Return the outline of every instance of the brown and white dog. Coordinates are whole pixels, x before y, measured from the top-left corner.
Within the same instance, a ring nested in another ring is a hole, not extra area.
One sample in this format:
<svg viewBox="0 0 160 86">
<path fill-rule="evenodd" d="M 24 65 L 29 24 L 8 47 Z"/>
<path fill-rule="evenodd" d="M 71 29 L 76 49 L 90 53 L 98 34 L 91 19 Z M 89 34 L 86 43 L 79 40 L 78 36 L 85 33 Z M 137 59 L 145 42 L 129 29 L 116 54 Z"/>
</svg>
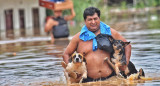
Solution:
<svg viewBox="0 0 160 86">
<path fill-rule="evenodd" d="M 73 83 L 82 83 L 83 79 L 86 78 L 87 78 L 87 71 L 86 64 L 86 60 L 82 54 L 80 53 L 76 53 L 72 54 L 72 55 L 69 60 L 69 63 L 67 64 L 64 62 L 61 63 L 63 68 L 65 69 L 64 72 L 64 74 L 66 78 L 68 84 Z"/>
</svg>

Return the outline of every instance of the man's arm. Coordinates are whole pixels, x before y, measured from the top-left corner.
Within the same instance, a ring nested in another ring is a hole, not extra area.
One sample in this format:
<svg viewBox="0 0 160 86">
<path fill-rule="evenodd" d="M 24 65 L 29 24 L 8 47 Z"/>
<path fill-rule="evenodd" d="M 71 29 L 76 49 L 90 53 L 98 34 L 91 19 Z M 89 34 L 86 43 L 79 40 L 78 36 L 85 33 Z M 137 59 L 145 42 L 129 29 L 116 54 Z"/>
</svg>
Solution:
<svg viewBox="0 0 160 86">
<path fill-rule="evenodd" d="M 49 18 L 46 23 L 45 26 L 45 32 L 51 31 L 52 27 L 58 25 L 59 23 L 51 18 Z"/>
<path fill-rule="evenodd" d="M 69 10 L 71 11 L 71 15 L 65 16 L 64 19 L 68 21 L 68 20 L 72 20 L 75 16 L 76 15 L 73 7 Z"/>
<path fill-rule="evenodd" d="M 127 42 L 127 40 L 115 30 L 111 28 L 112 37 L 115 39 L 117 39 L 121 40 L 125 42 Z M 130 60 L 131 52 L 131 44 L 127 45 L 125 48 L 125 52 L 127 64 L 128 65 Z M 123 70 L 123 69 L 122 68 L 122 70 Z"/>
<path fill-rule="evenodd" d="M 78 42 L 79 38 L 79 33 L 74 36 L 65 50 L 63 54 L 63 60 L 67 65 L 68 63 L 68 61 L 71 55 L 76 51 L 78 44 L 79 40 Z"/>
</svg>

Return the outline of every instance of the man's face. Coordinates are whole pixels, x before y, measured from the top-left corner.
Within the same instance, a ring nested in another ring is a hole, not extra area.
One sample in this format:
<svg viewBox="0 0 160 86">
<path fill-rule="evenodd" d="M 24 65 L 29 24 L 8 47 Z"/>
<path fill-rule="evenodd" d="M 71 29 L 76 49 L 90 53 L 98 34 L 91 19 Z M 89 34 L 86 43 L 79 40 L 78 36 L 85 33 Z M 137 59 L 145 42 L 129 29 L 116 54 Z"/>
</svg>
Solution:
<svg viewBox="0 0 160 86">
<path fill-rule="evenodd" d="M 60 10 L 56 11 L 54 11 L 54 13 L 55 17 L 59 17 L 62 16 L 62 11 Z"/>
<path fill-rule="evenodd" d="M 100 19 L 97 14 L 96 12 L 93 16 L 87 16 L 86 21 L 85 19 L 85 23 L 87 27 L 90 31 L 95 32 L 98 30 L 99 30 L 100 26 Z"/>
</svg>

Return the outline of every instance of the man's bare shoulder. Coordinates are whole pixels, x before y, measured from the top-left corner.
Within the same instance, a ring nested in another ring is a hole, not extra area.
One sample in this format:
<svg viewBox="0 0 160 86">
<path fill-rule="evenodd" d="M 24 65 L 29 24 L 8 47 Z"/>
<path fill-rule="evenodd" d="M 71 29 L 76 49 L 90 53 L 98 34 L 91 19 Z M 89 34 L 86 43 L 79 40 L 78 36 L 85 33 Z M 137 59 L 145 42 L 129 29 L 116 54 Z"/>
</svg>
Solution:
<svg viewBox="0 0 160 86">
<path fill-rule="evenodd" d="M 111 31 L 112 37 L 118 40 L 122 40 L 122 41 L 126 42 L 126 40 L 119 32 L 112 28 L 111 27 Z"/>
<path fill-rule="evenodd" d="M 112 34 L 114 35 L 118 33 L 115 29 L 111 28 L 110 27 L 111 33 Z"/>
<path fill-rule="evenodd" d="M 110 29 L 111 31 L 112 37 L 116 39 L 120 36 L 119 32 L 112 28 Z"/>
</svg>

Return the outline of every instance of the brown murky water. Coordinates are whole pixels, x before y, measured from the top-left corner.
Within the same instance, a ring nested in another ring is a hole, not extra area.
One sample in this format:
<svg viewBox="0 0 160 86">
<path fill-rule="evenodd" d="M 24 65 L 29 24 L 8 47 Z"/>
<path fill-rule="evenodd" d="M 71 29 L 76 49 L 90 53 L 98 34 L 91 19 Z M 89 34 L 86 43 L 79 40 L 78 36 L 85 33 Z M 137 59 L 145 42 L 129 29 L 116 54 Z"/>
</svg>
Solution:
<svg viewBox="0 0 160 86">
<path fill-rule="evenodd" d="M 0 42 L 0 86 L 66 86 L 66 83 L 65 78 L 63 74 L 63 69 L 60 64 L 62 60 L 62 55 L 64 50 L 68 44 L 70 40 L 68 39 L 57 39 L 54 44 L 51 44 L 48 38 L 49 37 L 35 37 L 31 38 L 22 38 L 14 40 L 3 41 L 2 39 Z M 110 79 L 106 81 L 98 82 L 93 82 L 82 84 L 73 84 L 70 86 L 124 86 L 132 85 L 135 86 L 155 86 L 160 84 L 160 63 L 159 65 L 160 59 L 160 30 L 139 30 L 141 31 L 123 32 L 121 34 L 126 37 L 128 41 L 131 41 L 132 47 L 132 55 L 131 60 L 135 65 L 137 69 L 143 68 L 146 74 L 146 77 L 152 78 L 152 80 L 136 80 L 132 81 L 113 77 Z"/>
</svg>

